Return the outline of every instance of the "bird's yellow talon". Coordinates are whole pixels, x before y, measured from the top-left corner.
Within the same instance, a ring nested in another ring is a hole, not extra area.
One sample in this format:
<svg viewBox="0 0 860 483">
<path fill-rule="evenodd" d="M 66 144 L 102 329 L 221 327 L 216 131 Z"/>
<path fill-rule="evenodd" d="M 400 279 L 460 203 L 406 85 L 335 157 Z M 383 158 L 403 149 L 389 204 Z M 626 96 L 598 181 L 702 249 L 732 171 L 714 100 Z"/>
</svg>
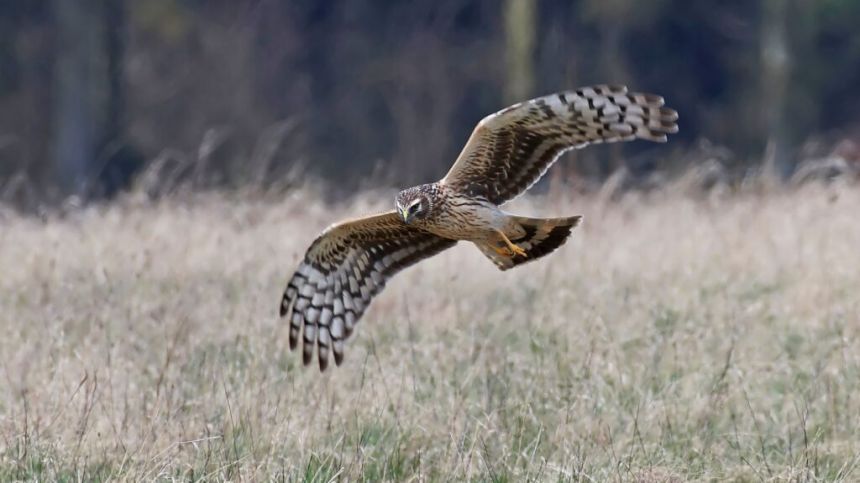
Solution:
<svg viewBox="0 0 860 483">
<path fill-rule="evenodd" d="M 498 232 L 501 238 L 505 245 L 505 247 L 499 247 L 495 248 L 497 252 L 501 255 L 508 257 L 513 257 L 517 255 L 524 257 L 527 257 L 527 252 L 523 249 L 517 245 L 510 241 L 510 240 L 503 232 L 499 231 Z"/>
<path fill-rule="evenodd" d="M 520 247 L 514 244 L 512 244 L 510 248 L 510 250 L 514 253 L 512 254 L 518 255 L 524 257 L 528 256 L 527 255 L 526 251 L 524 250 Z"/>
</svg>

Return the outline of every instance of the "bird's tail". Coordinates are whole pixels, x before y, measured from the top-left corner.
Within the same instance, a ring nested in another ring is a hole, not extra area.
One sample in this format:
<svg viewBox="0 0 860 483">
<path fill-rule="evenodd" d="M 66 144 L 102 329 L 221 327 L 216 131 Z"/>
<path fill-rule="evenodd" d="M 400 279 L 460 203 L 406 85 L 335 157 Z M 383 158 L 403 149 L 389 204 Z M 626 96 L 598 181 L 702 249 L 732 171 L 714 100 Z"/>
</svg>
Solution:
<svg viewBox="0 0 860 483">
<path fill-rule="evenodd" d="M 565 243 L 571 232 L 582 220 L 582 216 L 577 216 L 557 218 L 532 218 L 516 216 L 511 216 L 511 221 L 514 229 L 506 234 L 511 242 L 522 250 L 524 254 L 515 253 L 505 249 L 505 244 L 476 243 L 479 249 L 503 271 L 547 255 Z"/>
</svg>

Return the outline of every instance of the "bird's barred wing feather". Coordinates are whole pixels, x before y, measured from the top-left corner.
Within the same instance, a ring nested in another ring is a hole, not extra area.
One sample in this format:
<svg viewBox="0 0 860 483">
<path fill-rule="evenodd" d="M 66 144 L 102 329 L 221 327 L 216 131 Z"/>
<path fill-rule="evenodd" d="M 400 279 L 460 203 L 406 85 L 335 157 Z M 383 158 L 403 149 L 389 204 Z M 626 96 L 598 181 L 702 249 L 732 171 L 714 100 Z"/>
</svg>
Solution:
<svg viewBox="0 0 860 483">
<path fill-rule="evenodd" d="M 496 204 L 501 204 L 516 197 L 538 181 L 552 164 L 563 152 L 593 143 L 625 141 L 639 138 L 664 143 L 667 134 L 677 132 L 677 112 L 664 106 L 663 98 L 652 94 L 630 93 L 622 86 L 594 86 L 545 96 L 517 104 L 486 117 L 476 127 L 463 150 L 442 182 L 473 196 L 483 197 Z"/>
<path fill-rule="evenodd" d="M 404 224 L 397 214 L 390 212 L 336 224 L 326 230 L 311 244 L 298 268 L 289 281 L 281 302 L 280 315 L 290 321 L 289 340 L 291 349 L 296 349 L 300 335 L 303 335 L 303 363 L 310 364 L 316 345 L 320 370 L 326 369 L 331 351 L 338 366 L 343 360 L 344 344 L 374 296 L 382 289 L 389 278 L 402 269 L 454 245 L 456 241 L 442 238 L 420 229 Z"/>
</svg>

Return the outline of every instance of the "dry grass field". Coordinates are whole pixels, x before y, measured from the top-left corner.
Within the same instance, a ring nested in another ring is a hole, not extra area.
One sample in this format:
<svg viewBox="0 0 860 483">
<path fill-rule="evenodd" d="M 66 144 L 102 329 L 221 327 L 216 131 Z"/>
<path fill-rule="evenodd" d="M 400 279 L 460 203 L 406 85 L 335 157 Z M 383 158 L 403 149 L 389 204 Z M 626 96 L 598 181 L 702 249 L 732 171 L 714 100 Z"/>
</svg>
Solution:
<svg viewBox="0 0 860 483">
<path fill-rule="evenodd" d="M 328 207 L 310 192 L 297 193 L 277 202 L 209 195 L 149 204 L 132 200 L 41 220 L 0 212 L 0 480 L 65 481 L 124 480 L 278 481 L 387 480 L 434 481 L 860 481 L 860 189 L 830 186 L 704 199 L 669 193 L 630 195 L 614 202 L 559 196 L 518 200 L 512 211 L 550 216 L 584 213 L 585 221 L 568 244 L 544 260 L 502 274 L 471 245 L 464 244 L 401 273 L 376 300 L 348 344 L 345 364 L 322 375 L 286 348 L 287 330 L 276 314 L 283 286 L 307 244 L 325 225 L 340 218 L 390 207 L 389 195 Z"/>
</svg>

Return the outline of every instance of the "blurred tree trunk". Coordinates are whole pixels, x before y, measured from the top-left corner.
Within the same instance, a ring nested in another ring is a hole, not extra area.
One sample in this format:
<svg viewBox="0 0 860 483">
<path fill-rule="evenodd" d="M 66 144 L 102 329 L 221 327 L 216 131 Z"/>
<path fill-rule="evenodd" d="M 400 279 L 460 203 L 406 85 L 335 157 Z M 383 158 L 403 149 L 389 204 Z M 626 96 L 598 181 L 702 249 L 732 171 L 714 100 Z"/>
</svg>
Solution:
<svg viewBox="0 0 860 483">
<path fill-rule="evenodd" d="M 506 101 L 510 103 L 521 101 L 533 95 L 534 81 L 534 52 L 537 23 L 536 6 L 534 0 L 505 0 L 504 9 L 506 48 L 506 59 L 508 76 L 505 80 L 505 91 Z"/>
<path fill-rule="evenodd" d="M 108 44 L 111 37 L 105 34 L 106 22 L 119 12 L 110 0 L 54 0 L 52 4 L 57 34 L 54 97 L 54 161 L 63 195 L 86 195 L 88 183 L 96 173 L 99 151 L 110 136 L 106 129 L 118 121 L 119 107 L 108 102 L 112 95 L 119 94 L 118 82 L 112 82 L 111 69 L 117 70 L 118 58 L 110 59 Z M 112 9 L 112 15 L 106 15 Z"/>
<path fill-rule="evenodd" d="M 763 4 L 762 35 L 760 52 L 762 75 L 762 113 L 767 136 L 767 143 L 764 155 L 764 168 L 767 173 L 782 178 L 788 174 L 789 166 L 786 130 L 786 104 L 790 73 L 790 53 L 786 31 L 786 15 L 788 7 L 788 0 L 765 0 Z"/>
<path fill-rule="evenodd" d="M 125 87 L 123 75 L 123 68 L 125 48 L 126 14 L 124 0 L 103 0 L 105 4 L 104 20 L 105 24 L 104 33 L 105 50 L 107 58 L 107 71 L 108 97 L 106 101 L 106 116 L 104 132 L 104 138 L 100 141 L 104 145 L 121 140 L 124 136 L 125 118 Z"/>
</svg>

